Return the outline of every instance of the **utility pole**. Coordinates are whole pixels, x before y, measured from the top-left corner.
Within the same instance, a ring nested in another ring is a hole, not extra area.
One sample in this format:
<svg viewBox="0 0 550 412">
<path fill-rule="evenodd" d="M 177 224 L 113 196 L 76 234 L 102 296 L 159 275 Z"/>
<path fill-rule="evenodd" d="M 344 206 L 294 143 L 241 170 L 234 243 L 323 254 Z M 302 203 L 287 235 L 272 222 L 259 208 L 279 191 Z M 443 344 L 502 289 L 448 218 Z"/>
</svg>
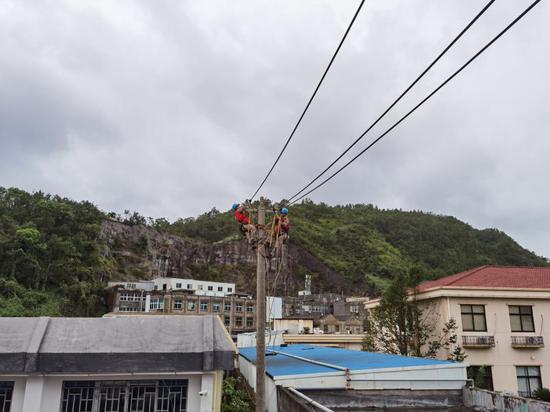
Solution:
<svg viewBox="0 0 550 412">
<path fill-rule="evenodd" d="M 266 313 L 265 278 L 266 274 L 265 231 L 264 233 L 265 217 L 265 212 L 264 199 L 260 197 L 260 202 L 257 219 L 258 227 L 257 234 L 258 238 L 257 249 L 257 281 L 256 304 L 257 311 L 256 314 L 256 405 L 256 412 L 265 412 L 265 335 Z"/>
</svg>

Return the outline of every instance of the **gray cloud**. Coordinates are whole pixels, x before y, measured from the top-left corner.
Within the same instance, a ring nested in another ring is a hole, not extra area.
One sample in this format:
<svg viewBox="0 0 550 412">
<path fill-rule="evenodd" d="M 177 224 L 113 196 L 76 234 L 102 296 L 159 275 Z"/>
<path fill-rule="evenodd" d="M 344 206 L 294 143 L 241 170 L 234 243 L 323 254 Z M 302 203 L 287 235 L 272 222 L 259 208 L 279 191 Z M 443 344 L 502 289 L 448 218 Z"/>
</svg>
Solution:
<svg viewBox="0 0 550 412">
<path fill-rule="evenodd" d="M 215 206 L 223 209 L 252 193 L 283 144 L 355 10 L 357 2 L 315 1 L 212 1 L 208 2 L 0 1 L 0 184 L 63 194 L 78 199 L 90 199 L 106 210 L 136 209 L 146 215 L 175 217 L 195 215 Z M 359 161 L 311 198 L 330 203 L 369 202 L 384 207 L 425 210 L 454 215 L 478 227 L 498 227 L 537 253 L 550 256 L 550 194 L 547 190 L 550 117 L 547 97 L 550 93 L 548 47 L 550 6 L 544 2 L 445 89 Z M 457 2 L 392 0 L 367 2 L 317 98 L 263 193 L 273 199 L 293 194 L 369 125 L 377 116 L 477 12 L 482 3 L 472 0 Z M 496 3 L 438 66 L 362 144 L 375 137 L 435 86 L 530 3 L 526 0 L 508 0 Z"/>
</svg>

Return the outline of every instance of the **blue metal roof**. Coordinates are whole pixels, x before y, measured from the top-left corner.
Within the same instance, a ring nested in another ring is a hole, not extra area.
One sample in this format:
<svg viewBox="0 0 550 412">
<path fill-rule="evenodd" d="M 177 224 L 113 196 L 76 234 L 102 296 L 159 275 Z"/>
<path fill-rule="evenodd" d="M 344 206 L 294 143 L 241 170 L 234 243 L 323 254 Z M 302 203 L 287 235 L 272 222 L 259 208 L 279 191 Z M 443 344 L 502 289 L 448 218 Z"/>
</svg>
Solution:
<svg viewBox="0 0 550 412">
<path fill-rule="evenodd" d="M 318 374 L 340 372 L 336 369 L 283 355 L 287 354 L 349 369 L 351 372 L 355 371 L 390 368 L 408 367 L 453 364 L 453 362 L 413 357 L 386 354 L 310 345 L 290 345 L 285 347 L 277 346 L 269 346 L 267 353 L 271 351 L 282 352 L 278 354 L 266 356 L 266 371 L 271 377 L 307 374 Z M 239 348 L 240 355 L 253 363 L 256 361 L 256 347 Z"/>
</svg>

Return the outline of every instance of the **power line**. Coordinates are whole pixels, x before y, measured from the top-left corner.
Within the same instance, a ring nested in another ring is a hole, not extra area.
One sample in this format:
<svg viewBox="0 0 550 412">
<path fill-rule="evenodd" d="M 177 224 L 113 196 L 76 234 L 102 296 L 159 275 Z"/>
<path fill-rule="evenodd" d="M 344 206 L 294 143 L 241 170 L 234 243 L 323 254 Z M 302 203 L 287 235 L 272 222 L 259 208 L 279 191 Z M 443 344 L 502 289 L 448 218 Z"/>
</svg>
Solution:
<svg viewBox="0 0 550 412">
<path fill-rule="evenodd" d="M 273 164 L 259 186 L 249 200 L 253 200 L 254 198 L 263 186 L 267 180 L 283 154 L 294 135 L 302 120 L 310 106 L 326 76 L 333 63 L 352 27 L 365 1 L 366 0 L 361 0 L 361 1 L 350 23 L 330 61 L 324 72 L 313 93 L 289 136 L 286 141 L 282 149 L 275 160 Z"/>
<path fill-rule="evenodd" d="M 538 4 L 541 0 L 536 0 L 497 35 L 473 56 L 463 65 L 413 108 L 376 139 L 344 165 L 326 179 L 309 191 L 291 202 L 290 204 L 294 204 L 322 186 L 337 175 L 378 142 L 404 120 L 421 106 L 447 84 L 480 55 L 486 50 L 504 34 L 528 13 L 532 8 Z"/>
<path fill-rule="evenodd" d="M 337 163 L 345 155 L 384 117 L 426 74 L 469 29 L 485 12 L 494 2 L 496 0 L 490 0 L 481 10 L 447 46 L 405 90 L 391 104 L 370 126 L 327 167 L 320 173 L 309 183 L 287 200 L 291 201 L 298 196 L 312 185 Z"/>
</svg>

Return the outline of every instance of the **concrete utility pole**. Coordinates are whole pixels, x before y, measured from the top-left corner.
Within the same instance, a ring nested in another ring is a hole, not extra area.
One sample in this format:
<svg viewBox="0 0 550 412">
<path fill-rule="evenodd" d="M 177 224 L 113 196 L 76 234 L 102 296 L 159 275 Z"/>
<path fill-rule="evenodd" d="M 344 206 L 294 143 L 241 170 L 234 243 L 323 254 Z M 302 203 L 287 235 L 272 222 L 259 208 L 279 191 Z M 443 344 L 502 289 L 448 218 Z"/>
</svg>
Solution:
<svg viewBox="0 0 550 412">
<path fill-rule="evenodd" d="M 266 270 L 265 234 L 264 230 L 265 220 L 265 214 L 264 199 L 261 197 L 258 212 L 258 227 L 257 234 L 258 238 L 257 249 L 257 279 L 256 306 L 257 310 L 256 315 L 256 400 L 256 412 L 265 412 L 265 336 L 266 312 L 265 282 Z"/>
</svg>

